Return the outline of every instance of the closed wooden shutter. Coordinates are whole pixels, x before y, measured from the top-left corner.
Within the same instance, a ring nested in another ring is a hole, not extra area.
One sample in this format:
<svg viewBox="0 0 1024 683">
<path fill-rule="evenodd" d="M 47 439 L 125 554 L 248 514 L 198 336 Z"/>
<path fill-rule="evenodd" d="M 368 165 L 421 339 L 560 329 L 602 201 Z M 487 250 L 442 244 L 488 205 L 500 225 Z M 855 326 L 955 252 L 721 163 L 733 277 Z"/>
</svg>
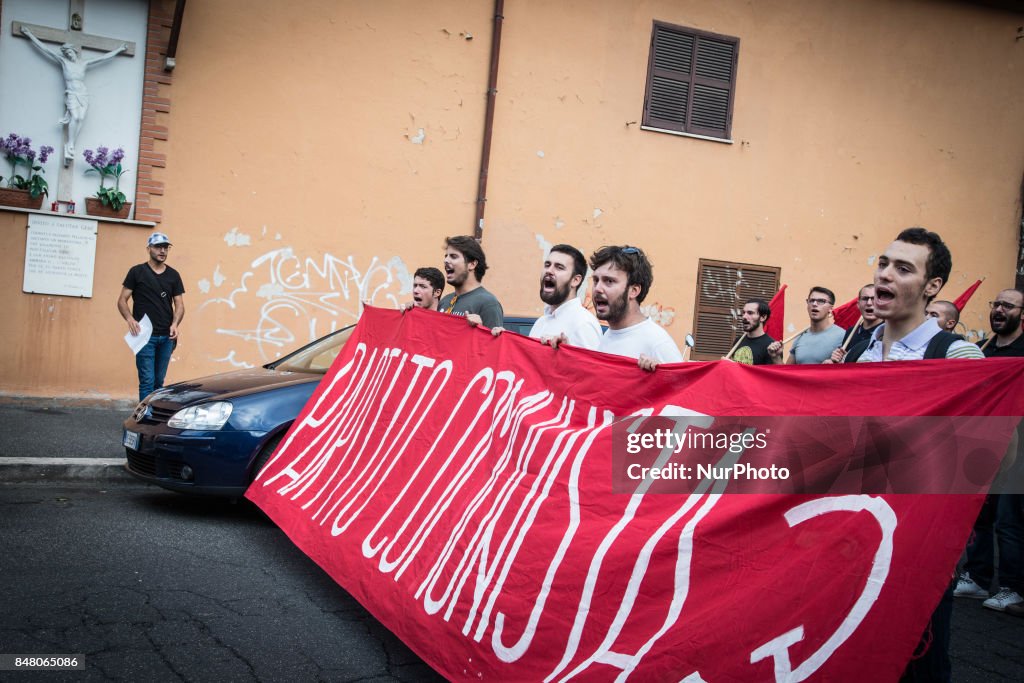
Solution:
<svg viewBox="0 0 1024 683">
<path fill-rule="evenodd" d="M 707 33 L 655 21 L 652 35 L 647 87 L 644 106 L 643 125 L 651 127 L 728 139 L 731 132 L 732 108 L 738 55 L 739 39 Z"/>
<path fill-rule="evenodd" d="M 717 360 L 726 354 L 742 333 L 741 316 L 743 303 L 750 298 L 761 298 L 769 301 L 779 288 L 781 269 L 777 267 L 704 259 L 699 259 L 694 320 L 694 335 L 696 343 L 692 356 L 695 360 Z"/>
</svg>

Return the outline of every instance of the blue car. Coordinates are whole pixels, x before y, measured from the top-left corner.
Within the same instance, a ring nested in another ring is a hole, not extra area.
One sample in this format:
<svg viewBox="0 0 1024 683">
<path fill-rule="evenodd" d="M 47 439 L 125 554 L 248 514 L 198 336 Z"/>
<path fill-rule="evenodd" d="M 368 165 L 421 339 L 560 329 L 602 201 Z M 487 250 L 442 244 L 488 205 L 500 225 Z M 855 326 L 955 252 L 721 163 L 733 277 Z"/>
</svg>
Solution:
<svg viewBox="0 0 1024 683">
<path fill-rule="evenodd" d="M 239 370 L 175 384 L 156 391 L 141 401 L 123 425 L 122 442 L 126 450 L 128 472 L 145 481 L 178 492 L 195 494 L 240 497 L 274 452 L 346 342 L 355 326 L 351 324 L 261 368 Z M 524 317 L 506 317 L 506 329 L 527 334 L 535 319 Z"/>
<path fill-rule="evenodd" d="M 355 326 L 349 325 L 263 367 L 235 371 L 175 384 L 156 391 L 144 399 L 124 423 L 123 444 L 126 450 L 128 472 L 145 481 L 177 492 L 235 497 L 241 496 L 270 457 L 340 351 Z"/>
</svg>

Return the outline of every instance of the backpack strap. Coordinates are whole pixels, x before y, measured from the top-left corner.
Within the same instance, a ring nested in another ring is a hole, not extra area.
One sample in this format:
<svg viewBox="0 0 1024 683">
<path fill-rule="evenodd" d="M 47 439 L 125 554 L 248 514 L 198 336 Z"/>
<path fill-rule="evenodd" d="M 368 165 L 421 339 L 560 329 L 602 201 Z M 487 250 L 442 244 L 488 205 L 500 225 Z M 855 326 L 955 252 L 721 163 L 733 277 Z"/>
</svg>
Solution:
<svg viewBox="0 0 1024 683">
<path fill-rule="evenodd" d="M 929 342 L 926 348 L 924 359 L 930 359 L 945 358 L 948 351 L 953 342 L 964 340 L 961 335 L 952 333 L 947 331 L 939 331 Z"/>
<path fill-rule="evenodd" d="M 855 344 L 847 353 L 844 359 L 844 363 L 855 363 L 868 347 L 871 340 L 867 339 Z"/>
</svg>

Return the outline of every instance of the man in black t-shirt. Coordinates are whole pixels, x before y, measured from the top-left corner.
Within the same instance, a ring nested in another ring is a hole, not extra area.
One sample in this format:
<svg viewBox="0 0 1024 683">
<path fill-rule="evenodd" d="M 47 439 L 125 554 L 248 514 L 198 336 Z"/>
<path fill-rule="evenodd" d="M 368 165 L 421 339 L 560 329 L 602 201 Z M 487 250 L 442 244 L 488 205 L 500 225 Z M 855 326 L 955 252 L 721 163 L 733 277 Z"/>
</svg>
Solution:
<svg viewBox="0 0 1024 683">
<path fill-rule="evenodd" d="M 123 287 L 117 303 L 118 310 L 127 323 L 132 335 L 138 335 L 141 330 L 139 322 L 147 315 L 152 326 L 152 334 L 148 342 L 136 355 L 139 384 L 139 397 L 140 401 L 153 391 L 162 388 L 166 372 L 178 335 L 178 328 L 184 315 L 183 282 L 178 272 L 165 263 L 171 244 L 166 234 L 157 232 L 149 236 L 147 243 L 149 260 L 130 269 L 123 282 Z M 132 299 L 131 309 L 127 302 Z"/>
<path fill-rule="evenodd" d="M 771 311 L 768 302 L 762 299 L 755 298 L 747 301 L 744 305 L 742 313 L 742 322 L 745 338 L 732 355 L 731 359 L 740 363 L 756 365 L 768 365 L 773 363 L 767 349 L 775 340 L 765 333 L 764 326 L 770 316 Z"/>
<path fill-rule="evenodd" d="M 823 362 L 827 363 L 843 363 L 848 350 L 854 348 L 863 342 L 870 341 L 876 329 L 883 321 L 874 313 L 875 287 L 872 282 L 863 286 L 859 291 L 857 303 L 862 320 L 846 335 L 843 346 L 834 350 L 831 357 Z"/>
<path fill-rule="evenodd" d="M 1022 313 L 1024 309 L 1024 292 L 1017 289 L 1009 289 L 1001 291 L 996 300 L 989 303 L 991 309 L 990 316 L 990 326 L 995 337 L 988 344 L 983 341 L 978 343 L 986 357 L 1019 357 L 1024 356 L 1024 330 L 1022 330 Z"/>
</svg>

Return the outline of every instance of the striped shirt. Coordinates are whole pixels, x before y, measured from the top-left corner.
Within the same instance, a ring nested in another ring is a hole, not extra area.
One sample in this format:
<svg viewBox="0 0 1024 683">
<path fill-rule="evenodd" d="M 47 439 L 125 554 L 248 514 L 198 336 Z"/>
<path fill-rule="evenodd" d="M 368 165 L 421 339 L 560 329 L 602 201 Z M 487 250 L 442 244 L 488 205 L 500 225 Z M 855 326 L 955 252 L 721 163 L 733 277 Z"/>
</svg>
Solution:
<svg viewBox="0 0 1024 683">
<path fill-rule="evenodd" d="M 942 330 L 934 318 L 928 317 L 924 322 L 903 338 L 892 344 L 888 357 L 882 359 L 883 349 L 882 337 L 885 325 L 879 325 L 873 332 L 869 345 L 857 360 L 857 362 L 868 362 L 908 360 L 923 360 L 929 341 Z M 983 359 L 984 355 L 977 346 L 966 341 L 958 340 L 951 344 L 946 354 L 946 359 L 959 358 Z"/>
</svg>

